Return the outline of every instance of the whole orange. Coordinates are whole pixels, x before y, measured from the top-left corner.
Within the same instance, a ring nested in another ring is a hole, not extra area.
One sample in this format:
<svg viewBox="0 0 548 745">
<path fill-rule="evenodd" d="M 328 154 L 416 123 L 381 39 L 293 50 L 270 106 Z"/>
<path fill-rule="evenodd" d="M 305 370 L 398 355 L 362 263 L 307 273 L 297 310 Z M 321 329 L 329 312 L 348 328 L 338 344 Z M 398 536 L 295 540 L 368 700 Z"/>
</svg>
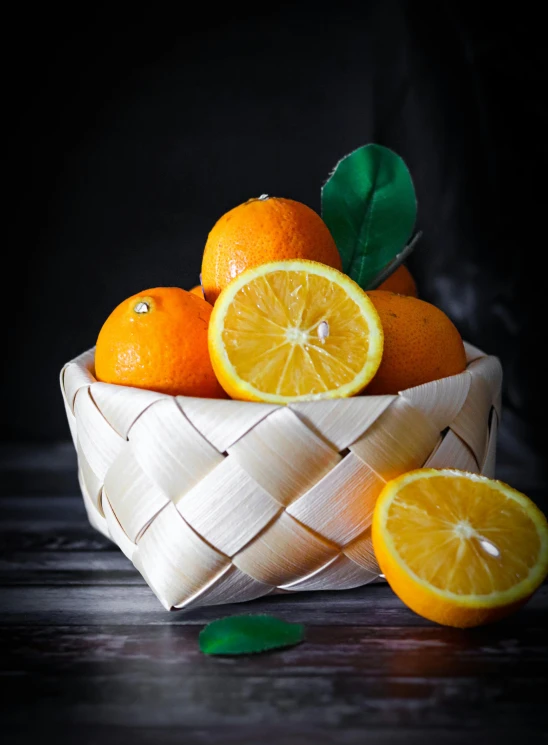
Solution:
<svg viewBox="0 0 548 745">
<path fill-rule="evenodd" d="M 402 263 L 384 282 L 379 285 L 378 290 L 389 291 L 404 295 L 418 297 L 418 291 L 416 282 L 413 276 L 407 267 Z"/>
<path fill-rule="evenodd" d="M 212 307 L 196 295 L 177 287 L 156 287 L 134 295 L 123 301 L 113 310 L 104 323 L 98 335 L 95 352 L 95 372 L 97 380 L 108 383 L 147 389 L 173 395 L 219 398 L 227 398 L 213 371 L 208 350 L 208 328 Z"/>
<path fill-rule="evenodd" d="M 395 394 L 402 390 L 463 372 L 466 367 L 466 356 L 462 337 L 454 324 L 444 311 L 427 301 L 382 290 L 374 290 L 367 293 L 379 314 L 384 333 L 384 345 L 383 356 L 378 371 L 364 392 L 372 395 Z"/>
<path fill-rule="evenodd" d="M 264 196 L 252 199 L 233 208 L 220 217 L 209 233 L 203 254 L 201 273 L 205 297 L 213 305 L 222 289 L 243 270 L 276 260 L 303 259 L 320 262 L 340 270 L 342 265 L 340 255 L 334 240 L 327 226 L 319 215 L 304 203 L 286 198 Z"/>
</svg>

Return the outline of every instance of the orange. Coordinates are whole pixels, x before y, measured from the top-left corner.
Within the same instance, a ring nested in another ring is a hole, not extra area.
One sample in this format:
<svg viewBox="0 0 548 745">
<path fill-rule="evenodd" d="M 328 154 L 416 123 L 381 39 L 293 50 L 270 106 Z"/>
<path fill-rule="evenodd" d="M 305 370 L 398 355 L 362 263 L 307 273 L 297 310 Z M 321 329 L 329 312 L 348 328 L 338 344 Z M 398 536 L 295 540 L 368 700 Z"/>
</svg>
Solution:
<svg viewBox="0 0 548 745">
<path fill-rule="evenodd" d="M 353 280 L 338 270 L 321 263 L 303 260 L 286 260 L 264 264 L 245 270 L 222 291 L 214 307 L 209 328 L 209 347 L 213 366 L 219 380 L 229 395 L 237 399 L 283 404 L 293 401 L 351 396 L 359 392 L 375 374 L 381 361 L 383 336 L 379 317 L 367 295 Z"/>
<path fill-rule="evenodd" d="M 414 297 L 401 295 L 381 290 L 374 290 L 367 293 L 379 314 L 384 332 L 384 349 L 382 362 L 376 375 L 366 389 L 365 393 L 374 395 L 387 394 L 396 394 L 402 390 L 463 372 L 466 367 L 466 356 L 462 337 L 450 318 L 439 308 L 428 302 Z"/>
<path fill-rule="evenodd" d="M 189 291 L 189 292 L 198 296 L 203 299 L 204 297 L 202 286 L 199 284 L 192 287 Z"/>
<path fill-rule="evenodd" d="M 384 282 L 379 285 L 378 290 L 389 291 L 400 294 L 418 297 L 418 291 L 416 282 L 413 276 L 407 267 L 402 263 Z"/>
<path fill-rule="evenodd" d="M 95 352 L 95 370 L 97 379 L 102 382 L 147 389 L 169 394 L 202 397 L 226 397 L 214 374 L 208 351 L 208 326 L 212 308 L 206 301 L 178 287 L 157 287 L 132 296 L 120 303 L 110 314 L 99 332 Z"/>
<path fill-rule="evenodd" d="M 291 259 L 306 259 L 324 263 L 341 270 L 341 258 L 332 235 L 321 217 L 308 206 L 298 201 L 264 195 L 241 204 L 221 216 L 209 233 L 203 255 L 201 272 L 205 298 L 214 305 L 222 289 L 245 269 L 273 261 Z"/>
<path fill-rule="evenodd" d="M 527 601 L 548 575 L 548 524 L 545 516 L 528 497 L 502 482 L 464 471 L 422 468 L 404 474 L 388 482 L 379 495 L 373 515 L 372 534 L 373 547 L 381 570 L 396 595 L 419 615 L 441 624 L 458 627 L 469 627 L 487 623 L 508 615 Z"/>
</svg>

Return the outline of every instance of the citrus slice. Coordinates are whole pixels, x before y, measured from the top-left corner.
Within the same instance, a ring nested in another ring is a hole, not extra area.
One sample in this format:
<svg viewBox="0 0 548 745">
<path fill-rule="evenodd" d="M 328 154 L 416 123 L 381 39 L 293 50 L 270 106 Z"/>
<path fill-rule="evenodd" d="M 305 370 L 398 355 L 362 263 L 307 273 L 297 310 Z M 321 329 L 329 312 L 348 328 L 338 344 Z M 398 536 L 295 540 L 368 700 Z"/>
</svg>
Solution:
<svg viewBox="0 0 548 745">
<path fill-rule="evenodd" d="M 380 494 L 375 507 L 372 529 L 373 548 L 380 567 L 393 591 L 412 610 L 424 617 L 441 624 L 458 627 L 470 627 L 490 622 L 508 615 L 525 602 L 543 582 L 548 573 L 548 524 L 544 515 L 528 497 L 499 481 L 463 471 L 424 468 L 408 472 L 388 482 Z"/>
<path fill-rule="evenodd" d="M 283 404 L 292 401 L 344 397 L 359 393 L 373 377 L 380 364 L 383 346 L 383 332 L 379 316 L 367 294 L 345 274 L 322 263 L 305 260 L 285 260 L 267 263 L 243 271 L 221 292 L 215 304 L 209 327 L 209 348 L 213 367 L 219 381 L 228 394 L 235 399 Z"/>
</svg>

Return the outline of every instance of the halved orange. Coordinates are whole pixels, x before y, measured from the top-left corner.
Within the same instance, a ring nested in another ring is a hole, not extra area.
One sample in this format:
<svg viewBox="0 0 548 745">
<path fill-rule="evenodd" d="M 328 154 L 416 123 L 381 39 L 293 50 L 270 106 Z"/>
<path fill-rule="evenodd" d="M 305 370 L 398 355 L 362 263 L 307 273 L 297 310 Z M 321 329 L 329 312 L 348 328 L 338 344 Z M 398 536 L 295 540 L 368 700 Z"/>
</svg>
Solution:
<svg viewBox="0 0 548 745">
<path fill-rule="evenodd" d="M 283 404 L 293 401 L 353 396 L 360 392 L 374 376 L 381 361 L 383 345 L 383 332 L 379 316 L 367 294 L 350 278 L 338 270 L 321 263 L 307 260 L 285 260 L 267 263 L 243 271 L 223 289 L 215 304 L 209 327 L 209 350 L 215 373 L 226 392 L 235 399 Z"/>
<path fill-rule="evenodd" d="M 421 468 L 404 474 L 387 483 L 378 498 L 373 516 L 372 541 L 378 563 L 392 589 L 407 606 L 420 615 L 441 624 L 458 627 L 470 627 L 491 622 L 508 615 L 526 602 L 544 581 L 548 573 L 548 524 L 545 516 L 529 498 L 501 481 L 458 470 Z"/>
</svg>

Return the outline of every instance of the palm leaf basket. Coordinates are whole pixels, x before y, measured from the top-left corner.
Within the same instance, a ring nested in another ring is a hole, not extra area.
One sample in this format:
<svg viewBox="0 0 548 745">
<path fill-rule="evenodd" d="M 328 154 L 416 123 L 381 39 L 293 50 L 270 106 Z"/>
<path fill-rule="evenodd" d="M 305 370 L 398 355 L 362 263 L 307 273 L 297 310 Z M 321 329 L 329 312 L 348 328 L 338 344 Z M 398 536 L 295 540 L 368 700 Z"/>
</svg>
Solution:
<svg viewBox="0 0 548 745">
<path fill-rule="evenodd" d="M 68 362 L 61 371 L 61 387 L 78 461 L 79 482 L 90 524 L 116 543 L 141 574 L 167 610 L 246 601 L 273 593 L 354 588 L 380 579 L 372 547 L 370 529 L 375 500 L 387 479 L 420 466 L 451 467 L 494 476 L 497 430 L 500 414 L 502 372 L 499 360 L 466 343 L 468 366 L 464 373 L 390 395 L 306 402 L 280 406 L 225 400 L 178 397 L 98 382 L 94 377 L 94 349 Z"/>
</svg>

